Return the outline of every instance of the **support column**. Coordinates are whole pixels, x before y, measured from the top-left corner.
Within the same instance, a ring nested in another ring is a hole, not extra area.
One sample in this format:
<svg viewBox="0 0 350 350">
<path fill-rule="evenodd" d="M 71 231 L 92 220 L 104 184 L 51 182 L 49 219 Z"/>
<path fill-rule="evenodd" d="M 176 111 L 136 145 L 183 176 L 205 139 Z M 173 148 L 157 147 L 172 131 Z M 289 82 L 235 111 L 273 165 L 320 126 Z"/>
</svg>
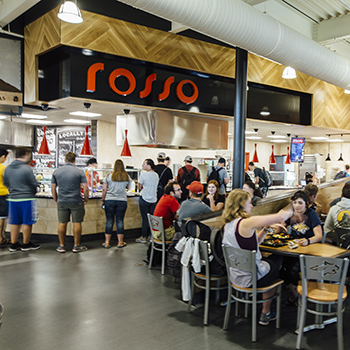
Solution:
<svg viewBox="0 0 350 350">
<path fill-rule="evenodd" d="M 233 160 L 233 188 L 242 188 L 244 181 L 245 149 L 245 128 L 246 122 L 247 100 L 247 77 L 248 55 L 247 51 L 237 47 L 236 50 L 235 83 L 235 98 L 234 115 Z"/>
</svg>

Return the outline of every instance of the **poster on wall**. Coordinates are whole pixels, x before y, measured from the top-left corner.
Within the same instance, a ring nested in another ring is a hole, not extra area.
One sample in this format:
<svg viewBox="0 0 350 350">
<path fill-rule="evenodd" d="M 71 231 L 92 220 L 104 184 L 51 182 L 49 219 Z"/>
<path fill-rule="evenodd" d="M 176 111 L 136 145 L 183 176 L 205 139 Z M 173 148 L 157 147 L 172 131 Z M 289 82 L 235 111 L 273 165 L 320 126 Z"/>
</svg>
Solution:
<svg viewBox="0 0 350 350">
<path fill-rule="evenodd" d="M 304 160 L 304 154 L 305 142 L 305 138 L 301 138 L 293 137 L 291 140 L 291 162 L 303 162 Z"/>
<path fill-rule="evenodd" d="M 47 127 L 46 132 L 46 137 L 49 150 L 51 154 L 49 155 L 39 155 L 38 152 L 40 148 L 43 138 L 44 132 L 42 127 L 35 127 L 35 146 L 33 152 L 32 158 L 35 162 L 36 167 L 51 167 L 56 168 L 56 152 L 57 148 L 56 141 L 56 127 Z"/>
</svg>

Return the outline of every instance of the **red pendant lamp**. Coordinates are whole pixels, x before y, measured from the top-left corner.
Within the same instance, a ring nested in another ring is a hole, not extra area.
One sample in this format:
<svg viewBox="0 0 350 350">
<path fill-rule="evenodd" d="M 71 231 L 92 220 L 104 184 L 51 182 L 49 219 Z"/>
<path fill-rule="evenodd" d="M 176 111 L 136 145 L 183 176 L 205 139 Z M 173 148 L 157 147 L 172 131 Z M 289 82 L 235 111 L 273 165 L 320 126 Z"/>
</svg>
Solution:
<svg viewBox="0 0 350 350">
<path fill-rule="evenodd" d="M 290 153 L 289 149 L 290 150 L 289 146 L 288 148 L 287 146 L 287 155 L 286 159 L 285 164 L 291 164 Z"/>
<path fill-rule="evenodd" d="M 274 154 L 274 145 L 272 145 L 272 152 L 269 159 L 269 164 L 276 164 L 276 162 Z"/>
<path fill-rule="evenodd" d="M 259 161 L 257 153 L 257 144 L 255 143 L 254 145 L 255 149 L 253 157 L 253 160 L 251 160 L 255 163 L 259 163 Z"/>
<path fill-rule="evenodd" d="M 80 155 L 85 156 L 92 156 L 93 154 L 90 144 L 88 136 L 88 126 L 85 126 L 85 138 L 84 143 L 82 148 L 81 153 Z"/>
<path fill-rule="evenodd" d="M 43 133 L 44 133 L 42 141 L 39 149 L 38 154 L 43 155 L 51 155 L 48 145 L 46 135 L 46 131 L 47 127 L 45 126 L 43 126 Z"/>
<path fill-rule="evenodd" d="M 128 132 L 127 127 L 127 115 L 129 114 L 130 110 L 128 109 L 124 109 L 124 112 L 126 116 L 126 129 L 124 130 L 125 134 L 124 142 L 121 154 L 121 157 L 132 157 L 130 149 L 128 142 L 127 136 Z"/>
</svg>

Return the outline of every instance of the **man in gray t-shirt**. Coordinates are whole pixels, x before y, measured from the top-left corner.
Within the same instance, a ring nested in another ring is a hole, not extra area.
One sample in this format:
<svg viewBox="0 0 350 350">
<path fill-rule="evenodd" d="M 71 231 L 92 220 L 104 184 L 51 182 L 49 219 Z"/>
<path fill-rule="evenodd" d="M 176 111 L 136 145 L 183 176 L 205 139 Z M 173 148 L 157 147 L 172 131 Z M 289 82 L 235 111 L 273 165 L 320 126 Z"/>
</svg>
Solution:
<svg viewBox="0 0 350 350">
<path fill-rule="evenodd" d="M 56 250 L 60 253 L 66 253 L 65 242 L 67 224 L 70 220 L 70 216 L 72 216 L 74 240 L 74 246 L 72 250 L 75 253 L 82 252 L 88 249 L 86 247 L 81 245 L 80 242 L 82 227 L 81 223 L 84 219 L 85 212 L 84 205 L 88 200 L 88 189 L 86 176 L 83 171 L 75 166 L 75 161 L 76 155 L 72 152 L 68 152 L 65 156 L 65 160 L 66 164 L 62 167 L 54 171 L 51 182 L 51 192 L 54 200 L 57 204 L 58 218 L 59 223 L 58 228 L 58 234 L 60 245 Z M 84 193 L 84 200 L 81 196 L 81 185 Z"/>
<path fill-rule="evenodd" d="M 220 158 L 217 165 L 208 169 L 207 174 L 207 184 L 209 181 L 210 176 L 213 171 L 213 167 L 215 169 L 219 177 L 218 181 L 219 185 L 219 193 L 225 195 L 226 193 L 226 186 L 229 182 L 229 180 L 227 172 L 225 168 L 226 162 L 225 158 Z"/>
<path fill-rule="evenodd" d="M 188 218 L 207 213 L 212 211 L 209 206 L 208 206 L 201 201 L 201 199 L 204 189 L 203 185 L 198 181 L 193 181 L 187 188 L 189 191 L 190 199 L 183 201 L 179 210 L 178 222 L 181 227 L 182 220 Z"/>
</svg>

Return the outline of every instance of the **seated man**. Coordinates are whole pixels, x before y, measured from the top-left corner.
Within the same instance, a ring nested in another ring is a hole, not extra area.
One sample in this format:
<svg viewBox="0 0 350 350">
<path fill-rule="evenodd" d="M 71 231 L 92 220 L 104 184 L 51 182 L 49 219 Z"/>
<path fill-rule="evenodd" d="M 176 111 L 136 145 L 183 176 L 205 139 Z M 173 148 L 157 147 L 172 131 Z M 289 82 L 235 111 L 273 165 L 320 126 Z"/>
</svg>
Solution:
<svg viewBox="0 0 350 350">
<path fill-rule="evenodd" d="M 189 192 L 190 199 L 185 200 L 181 205 L 179 212 L 178 218 L 178 222 L 180 226 L 183 219 L 188 218 L 207 213 L 212 211 L 209 206 L 208 206 L 201 201 L 202 196 L 204 191 L 203 185 L 198 181 L 193 181 L 187 188 Z"/>
<path fill-rule="evenodd" d="M 336 204 L 331 207 L 327 216 L 324 227 L 324 230 L 327 234 L 327 238 L 335 242 L 336 240 L 334 233 L 331 233 L 333 229 L 337 227 L 346 228 L 350 228 L 350 218 L 349 214 L 350 208 L 350 183 L 346 183 L 342 189 L 341 200 Z"/>
<path fill-rule="evenodd" d="M 175 229 L 173 223 L 174 220 L 177 219 L 177 213 L 180 208 L 180 205 L 178 201 L 181 197 L 182 192 L 180 185 L 175 182 L 171 182 L 164 189 L 164 195 L 160 199 L 156 207 L 153 216 L 163 217 L 163 222 L 165 234 L 166 241 L 170 241 L 173 237 L 175 233 Z M 162 239 L 160 230 L 156 232 L 152 232 L 155 239 L 160 240 Z M 159 232 L 159 234 L 156 233 Z"/>
</svg>

